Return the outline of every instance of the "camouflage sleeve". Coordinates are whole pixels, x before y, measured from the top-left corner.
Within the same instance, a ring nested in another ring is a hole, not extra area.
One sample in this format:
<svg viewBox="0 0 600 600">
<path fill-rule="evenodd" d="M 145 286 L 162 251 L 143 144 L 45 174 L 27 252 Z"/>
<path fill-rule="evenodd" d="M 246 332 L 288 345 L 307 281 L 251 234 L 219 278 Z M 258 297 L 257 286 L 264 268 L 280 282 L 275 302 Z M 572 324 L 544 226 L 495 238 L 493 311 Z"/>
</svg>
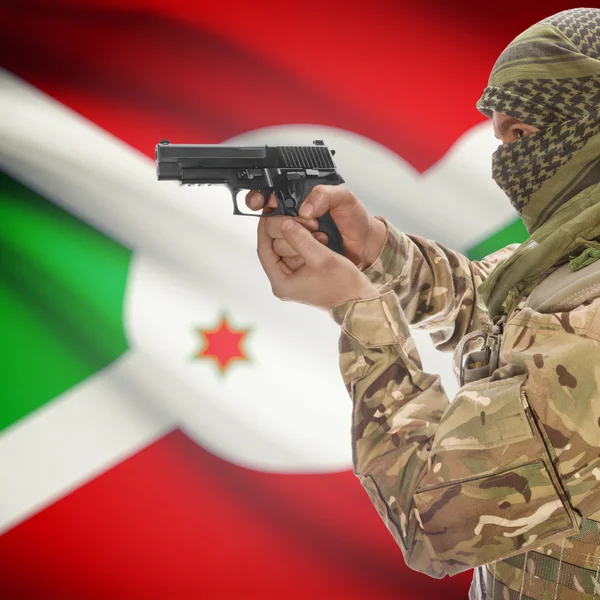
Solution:
<svg viewBox="0 0 600 600">
<path fill-rule="evenodd" d="M 378 259 L 363 271 L 382 295 L 391 290 L 396 294 L 408 325 L 428 330 L 434 346 L 440 351 L 453 351 L 461 338 L 471 331 L 482 328 L 488 320 L 488 315 L 477 306 L 476 289 L 498 262 L 509 257 L 520 244 L 512 244 L 478 261 L 470 261 L 467 257 L 440 244 L 415 235 L 402 233 L 384 218 L 376 217 L 387 225 L 388 237 Z"/>
<path fill-rule="evenodd" d="M 463 386 L 450 404 L 439 376 L 423 372 L 420 358 L 396 295 L 390 291 L 377 298 L 348 302 L 333 308 L 330 313 L 342 329 L 340 340 L 340 367 L 346 387 L 353 401 L 352 438 L 354 471 L 401 550 L 408 566 L 437 578 L 453 574 L 525 551 L 530 546 L 537 547 L 566 537 L 578 531 L 578 523 L 556 472 L 548 441 L 535 423 L 523 388 L 528 376 L 522 364 L 510 366 L 504 374 L 505 379 L 476 381 Z M 528 346 L 526 352 L 537 351 Z"/>
</svg>

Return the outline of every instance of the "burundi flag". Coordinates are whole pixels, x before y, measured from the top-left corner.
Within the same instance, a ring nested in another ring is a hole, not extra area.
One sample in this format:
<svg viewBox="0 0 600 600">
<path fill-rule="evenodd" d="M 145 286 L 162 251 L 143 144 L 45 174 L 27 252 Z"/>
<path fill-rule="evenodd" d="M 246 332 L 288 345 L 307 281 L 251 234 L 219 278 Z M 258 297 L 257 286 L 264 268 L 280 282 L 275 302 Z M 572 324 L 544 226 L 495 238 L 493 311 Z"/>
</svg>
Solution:
<svg viewBox="0 0 600 600">
<path fill-rule="evenodd" d="M 441 6 L 303 4 L 302 10 L 274 3 L 251 6 L 157 4 L 147 0 L 75 3 L 66 1 L 0 8 L 0 295 L 2 299 L 2 400 L 0 404 L 0 598 L 466 598 L 471 573 L 439 581 L 411 571 L 351 471 L 350 402 L 338 371 L 338 327 L 324 312 L 275 299 L 256 256 L 256 220 L 234 217 L 230 192 L 222 187 L 184 187 L 157 181 L 153 157 L 155 143 L 304 144 L 320 138 L 336 151 L 336 165 L 349 186 L 373 214 L 384 215 L 401 230 L 434 239 L 475 259 L 526 236 L 524 227 L 490 177 L 490 156 L 497 145 L 489 123 L 473 108 L 496 56 L 517 33 L 542 17 L 565 7 L 523 10 L 507 19 L 479 5 L 477 17 L 453 14 Z M 413 331 L 426 371 L 439 373 L 450 398 L 457 390 L 448 354 L 435 353 L 426 332 Z"/>
</svg>

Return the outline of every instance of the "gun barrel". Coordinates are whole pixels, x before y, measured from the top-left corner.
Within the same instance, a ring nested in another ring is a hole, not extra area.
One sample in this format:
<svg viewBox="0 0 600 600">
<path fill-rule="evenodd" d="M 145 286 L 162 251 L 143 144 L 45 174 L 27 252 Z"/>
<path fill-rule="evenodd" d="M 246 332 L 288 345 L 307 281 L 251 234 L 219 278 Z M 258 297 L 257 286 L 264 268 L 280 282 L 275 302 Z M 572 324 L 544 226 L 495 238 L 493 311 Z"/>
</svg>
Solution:
<svg viewBox="0 0 600 600">
<path fill-rule="evenodd" d="M 171 144 L 167 142 L 160 142 L 155 149 L 158 180 L 173 179 L 181 179 L 182 172 L 187 169 L 296 169 L 300 168 L 309 169 L 319 169 L 336 170 L 329 149 L 323 145 L 303 146 L 273 146 L 245 147 L 214 145 Z"/>
</svg>

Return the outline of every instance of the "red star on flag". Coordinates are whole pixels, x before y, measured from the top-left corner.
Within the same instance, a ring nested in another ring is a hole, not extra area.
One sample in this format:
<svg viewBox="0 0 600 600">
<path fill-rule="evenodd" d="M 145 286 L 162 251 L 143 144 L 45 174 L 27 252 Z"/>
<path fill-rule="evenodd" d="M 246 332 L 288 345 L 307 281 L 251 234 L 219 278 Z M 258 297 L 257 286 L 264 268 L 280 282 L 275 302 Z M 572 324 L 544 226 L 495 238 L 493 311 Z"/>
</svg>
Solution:
<svg viewBox="0 0 600 600">
<path fill-rule="evenodd" d="M 215 329 L 211 330 L 198 329 L 204 340 L 204 346 L 200 352 L 196 355 L 196 358 L 209 358 L 214 360 L 223 374 L 231 363 L 236 360 L 250 361 L 242 347 L 242 343 L 250 330 L 234 330 L 230 325 L 225 315 L 222 315 L 221 320 Z"/>
</svg>

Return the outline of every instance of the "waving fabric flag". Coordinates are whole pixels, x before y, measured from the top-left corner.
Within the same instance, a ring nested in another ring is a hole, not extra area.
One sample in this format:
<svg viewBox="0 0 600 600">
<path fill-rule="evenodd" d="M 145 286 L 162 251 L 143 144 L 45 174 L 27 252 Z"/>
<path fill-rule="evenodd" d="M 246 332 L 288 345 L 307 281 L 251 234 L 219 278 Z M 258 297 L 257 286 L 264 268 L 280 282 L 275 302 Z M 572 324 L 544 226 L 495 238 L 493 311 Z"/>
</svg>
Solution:
<svg viewBox="0 0 600 600">
<path fill-rule="evenodd" d="M 402 230 L 434 239 L 473 257 L 524 237 L 524 228 L 490 178 L 489 157 L 496 145 L 489 125 L 473 107 L 496 55 L 523 27 L 566 6 L 520 11 L 518 19 L 497 16 L 484 28 L 481 16 L 451 14 L 441 5 L 418 8 L 375 2 L 368 6 L 304 3 L 302 12 L 272 5 L 206 8 L 139 0 L 79 3 L 64 1 L 0 9 L 0 219 L 3 391 L 0 406 L 0 598 L 172 598 L 226 597 L 465 598 L 471 573 L 438 582 L 411 571 L 351 472 L 349 401 L 337 370 L 337 327 L 324 312 L 276 300 L 256 258 L 255 221 L 233 217 L 229 192 L 221 187 L 185 188 L 157 182 L 152 157 L 157 140 L 168 138 L 177 143 L 302 144 L 320 138 L 337 151 L 335 160 L 348 185 L 373 213 L 385 215 Z M 426 370 L 440 373 L 449 396 L 457 390 L 447 356 L 434 352 L 425 332 L 414 332 Z"/>
</svg>

